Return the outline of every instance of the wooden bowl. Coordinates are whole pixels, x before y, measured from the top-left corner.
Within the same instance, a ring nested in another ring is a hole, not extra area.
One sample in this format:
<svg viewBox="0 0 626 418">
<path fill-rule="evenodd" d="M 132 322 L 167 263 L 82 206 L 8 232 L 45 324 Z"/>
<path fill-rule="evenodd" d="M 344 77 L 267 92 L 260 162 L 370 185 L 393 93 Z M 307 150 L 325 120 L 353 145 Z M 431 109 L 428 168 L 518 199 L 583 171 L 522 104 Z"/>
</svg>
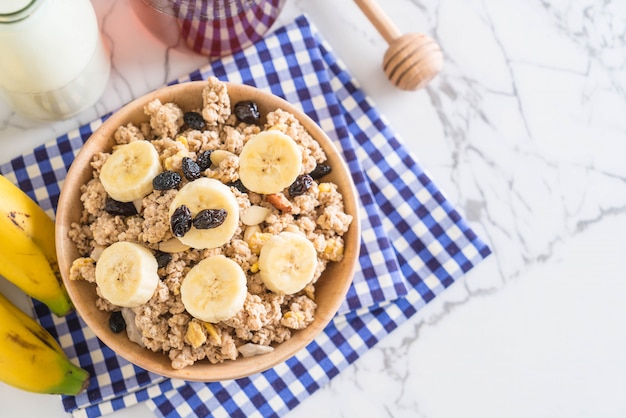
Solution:
<svg viewBox="0 0 626 418">
<path fill-rule="evenodd" d="M 242 100 L 255 100 L 262 116 L 279 107 L 293 114 L 305 128 L 319 143 L 325 151 L 333 170 L 324 180 L 336 183 L 344 198 L 345 212 L 353 216 L 353 222 L 344 237 L 345 251 L 343 261 L 336 263 L 330 263 L 316 284 L 317 311 L 313 322 L 305 329 L 293 332 L 291 339 L 276 345 L 273 352 L 258 356 L 245 358 L 241 357 L 218 364 L 212 364 L 204 360 L 180 370 L 172 369 L 169 357 L 163 353 L 143 348 L 129 340 L 125 333 L 115 334 L 110 331 L 108 323 L 109 313 L 97 309 L 95 284 L 69 280 L 69 270 L 73 260 L 80 256 L 73 242 L 68 236 L 71 224 L 79 220 L 82 210 L 80 186 L 86 183 L 92 176 L 91 160 L 94 154 L 104 151 L 109 153 L 114 143 L 113 135 L 117 127 L 131 122 L 137 125 L 148 120 L 143 110 L 146 104 L 157 98 L 163 103 L 175 102 L 185 111 L 203 107 L 201 93 L 206 83 L 201 80 L 174 85 L 157 90 L 133 101 L 116 112 L 97 129 L 83 146 L 70 168 L 62 187 L 56 217 L 56 242 L 60 268 L 64 283 L 79 315 L 100 340 L 120 356 L 140 367 L 163 376 L 192 381 L 218 381 L 245 377 L 268 369 L 288 359 L 309 344 L 325 327 L 334 316 L 345 297 L 352 280 L 359 253 L 360 241 L 360 228 L 356 192 L 350 173 L 342 157 L 329 139 L 316 123 L 302 112 L 281 98 L 250 86 L 227 83 L 228 92 L 232 104 Z"/>
</svg>

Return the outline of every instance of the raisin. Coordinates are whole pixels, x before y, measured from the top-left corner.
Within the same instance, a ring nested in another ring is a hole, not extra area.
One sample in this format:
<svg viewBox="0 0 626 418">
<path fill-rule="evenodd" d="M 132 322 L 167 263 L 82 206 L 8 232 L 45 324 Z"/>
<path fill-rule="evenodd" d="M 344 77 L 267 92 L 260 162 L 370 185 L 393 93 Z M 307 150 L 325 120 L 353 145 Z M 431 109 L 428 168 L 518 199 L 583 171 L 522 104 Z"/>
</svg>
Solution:
<svg viewBox="0 0 626 418">
<path fill-rule="evenodd" d="M 221 225 L 225 220 L 228 212 L 224 209 L 205 209 L 200 211 L 193 220 L 193 226 L 198 229 L 210 229 L 215 228 Z"/>
<path fill-rule="evenodd" d="M 121 311 L 115 311 L 111 313 L 109 320 L 109 326 L 112 332 L 117 334 L 125 330 L 126 326 L 126 323 L 122 315 Z"/>
<path fill-rule="evenodd" d="M 158 265 L 158 269 L 166 267 L 168 263 L 172 260 L 173 257 L 172 254 L 163 252 L 161 251 L 157 251 L 155 255 L 155 257 Z"/>
<path fill-rule="evenodd" d="M 225 184 L 230 187 L 234 187 L 239 191 L 242 193 L 248 193 L 248 191 L 246 187 L 243 184 L 239 178 L 238 180 Z"/>
<path fill-rule="evenodd" d="M 166 190 L 173 189 L 177 188 L 180 184 L 182 180 L 180 174 L 174 171 L 167 170 L 162 172 L 156 176 L 153 180 L 153 188 L 156 190 Z"/>
<path fill-rule="evenodd" d="M 187 180 L 192 181 L 197 179 L 201 177 L 201 170 L 199 166 L 195 161 L 188 157 L 183 157 L 182 162 L 182 170 L 184 175 Z"/>
<path fill-rule="evenodd" d="M 312 177 L 308 174 L 304 174 L 297 177 L 295 181 L 290 185 L 288 190 L 291 197 L 299 196 L 303 194 L 313 185 L 314 181 Z"/>
<path fill-rule="evenodd" d="M 260 118 L 260 114 L 256 102 L 252 101 L 242 101 L 235 104 L 234 108 L 234 112 L 238 120 L 245 123 L 252 124 L 259 124 Z"/>
<path fill-rule="evenodd" d="M 176 209 L 172 215 L 170 222 L 173 235 L 177 237 L 181 237 L 185 235 L 191 228 L 192 224 L 192 218 L 190 209 L 186 205 L 182 205 Z"/>
<path fill-rule="evenodd" d="M 197 165 L 198 165 L 200 170 L 203 171 L 207 169 L 211 166 L 212 163 L 210 157 L 213 151 L 214 150 L 207 150 L 198 155 L 196 161 Z"/>
<path fill-rule="evenodd" d="M 196 130 L 204 130 L 206 125 L 204 120 L 201 114 L 197 112 L 189 111 L 191 112 L 185 112 L 183 116 L 184 123 L 191 129 Z"/>
<path fill-rule="evenodd" d="M 308 174 L 314 179 L 319 179 L 330 173 L 332 170 L 330 166 L 323 164 L 319 164 Z"/>
<path fill-rule="evenodd" d="M 109 196 L 107 196 L 105 203 L 104 210 L 108 213 L 112 215 L 129 216 L 135 215 L 138 213 L 135 205 L 131 202 L 120 202 L 114 199 Z"/>
</svg>

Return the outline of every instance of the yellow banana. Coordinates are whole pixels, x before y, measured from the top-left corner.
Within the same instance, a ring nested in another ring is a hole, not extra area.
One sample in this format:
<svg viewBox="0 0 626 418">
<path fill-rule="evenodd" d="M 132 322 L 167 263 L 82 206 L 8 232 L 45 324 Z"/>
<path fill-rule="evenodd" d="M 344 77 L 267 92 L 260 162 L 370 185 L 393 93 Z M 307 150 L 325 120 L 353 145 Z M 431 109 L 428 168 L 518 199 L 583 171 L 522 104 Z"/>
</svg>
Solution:
<svg viewBox="0 0 626 418">
<path fill-rule="evenodd" d="M 83 369 L 71 363 L 54 338 L 42 327 L 30 317 L 22 312 L 0 293 L 0 381 L 23 390 L 38 393 L 76 395 L 87 387 L 89 379 L 89 373 Z"/>
<path fill-rule="evenodd" d="M 46 304 L 52 312 L 59 316 L 63 316 L 72 311 L 73 306 L 63 285 L 58 266 L 55 243 L 55 227 L 54 222 L 39 205 L 20 189 L 0 174 L 0 232 L 2 236 L 0 240 L 0 274 L 17 286 L 30 296 Z"/>
<path fill-rule="evenodd" d="M 38 323 L 11 302 L 0 292 L 0 309 L 5 309 L 16 318 L 32 333 L 42 340 L 46 344 L 58 352 L 65 355 L 61 347 L 54 337 Z"/>
</svg>

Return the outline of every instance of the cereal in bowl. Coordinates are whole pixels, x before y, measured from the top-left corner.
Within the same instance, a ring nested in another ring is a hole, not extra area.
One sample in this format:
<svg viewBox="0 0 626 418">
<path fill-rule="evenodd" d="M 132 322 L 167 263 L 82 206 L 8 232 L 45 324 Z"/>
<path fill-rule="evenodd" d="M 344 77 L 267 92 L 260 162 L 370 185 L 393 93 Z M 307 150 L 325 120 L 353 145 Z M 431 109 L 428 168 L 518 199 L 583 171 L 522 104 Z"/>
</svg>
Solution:
<svg viewBox="0 0 626 418">
<path fill-rule="evenodd" d="M 128 124 L 117 128 L 112 152 L 99 153 L 92 158 L 93 177 L 81 187 L 82 215 L 79 222 L 72 224 L 69 234 L 81 255 L 71 265 L 70 278 L 95 283 L 98 309 L 111 312 L 111 333 L 125 330 L 130 340 L 152 351 L 167 353 L 175 370 L 205 359 L 213 363 L 272 352 L 272 346 L 288 340 L 294 331 L 306 328 L 316 318 L 315 285 L 328 263 L 342 261 L 344 248 L 343 238 L 353 219 L 344 211 L 343 198 L 336 184 L 323 179 L 330 171 L 324 151 L 292 114 L 278 108 L 261 117 L 254 102 L 248 101 L 231 104 L 226 84 L 210 77 L 202 93 L 202 109 L 182 109 L 175 103 L 161 103 L 157 98 L 143 108 L 148 120 L 138 125 Z"/>
</svg>

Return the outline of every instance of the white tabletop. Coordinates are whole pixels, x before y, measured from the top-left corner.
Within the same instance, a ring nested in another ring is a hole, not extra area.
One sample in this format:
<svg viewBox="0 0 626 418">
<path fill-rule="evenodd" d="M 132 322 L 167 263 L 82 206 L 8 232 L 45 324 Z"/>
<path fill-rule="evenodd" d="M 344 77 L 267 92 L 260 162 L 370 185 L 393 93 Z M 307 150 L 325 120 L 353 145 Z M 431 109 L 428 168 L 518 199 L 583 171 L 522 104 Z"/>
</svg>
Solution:
<svg viewBox="0 0 626 418">
<path fill-rule="evenodd" d="M 621 0 L 547 0 L 539 3 L 510 0 L 438 0 L 434 1 L 392 0 L 379 2 L 403 32 L 424 32 L 438 40 L 445 54 L 443 71 L 426 90 L 409 93 L 394 89 L 380 69 L 386 44 L 353 3 L 346 0 L 289 0 L 278 23 L 286 23 L 305 12 L 439 186 L 475 230 L 491 247 L 494 254 L 289 414 L 290 418 L 381 416 L 436 418 L 461 417 L 626 417 L 626 263 L 626 38 L 626 4 Z M 107 91 L 95 106 L 69 121 L 41 124 L 21 118 L 0 102 L 0 162 L 4 162 L 206 63 L 206 58 L 168 50 L 148 34 L 137 30 L 138 22 L 124 0 L 93 0 L 102 30 L 112 52 L 113 70 Z M 0 417 L 66 417 L 58 397 L 29 394 L 0 384 Z M 143 404 L 112 414 L 115 418 L 153 416 Z M 18 304 L 24 302 L 19 293 L 5 283 L 0 284 Z"/>
</svg>

